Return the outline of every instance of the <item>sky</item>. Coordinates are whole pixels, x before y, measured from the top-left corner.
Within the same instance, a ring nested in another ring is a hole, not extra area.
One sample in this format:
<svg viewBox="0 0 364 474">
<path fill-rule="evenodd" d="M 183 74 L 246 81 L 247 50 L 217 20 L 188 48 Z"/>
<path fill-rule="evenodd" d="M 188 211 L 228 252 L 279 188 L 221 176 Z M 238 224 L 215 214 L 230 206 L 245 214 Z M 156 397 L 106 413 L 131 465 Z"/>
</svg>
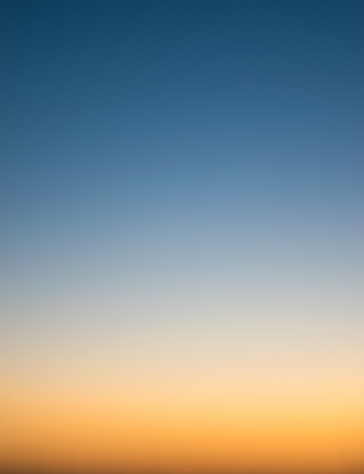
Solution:
<svg viewBox="0 0 364 474">
<path fill-rule="evenodd" d="M 0 437 L 0 463 L 59 465 L 153 467 L 289 467 L 301 465 L 339 467 L 363 463 L 364 421 L 363 82 L 363 3 L 351 0 L 250 1 L 180 0 L 34 1 L 1 1 L 1 241 L 0 366 L 3 433 Z"/>
</svg>

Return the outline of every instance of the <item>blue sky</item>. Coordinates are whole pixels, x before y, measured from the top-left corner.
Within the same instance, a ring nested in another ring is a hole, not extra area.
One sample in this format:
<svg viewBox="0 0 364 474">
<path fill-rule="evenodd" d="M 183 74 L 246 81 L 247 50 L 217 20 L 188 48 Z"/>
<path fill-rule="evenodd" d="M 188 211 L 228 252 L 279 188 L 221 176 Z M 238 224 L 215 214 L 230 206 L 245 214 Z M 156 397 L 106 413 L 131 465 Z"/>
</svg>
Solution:
<svg viewBox="0 0 364 474">
<path fill-rule="evenodd" d="M 153 1 L 86 2 L 74 1 L 2 2 L 2 181 L 4 238 L 2 245 L 5 295 L 1 321 L 10 368 L 15 360 L 31 361 L 37 351 L 49 360 L 58 351 L 57 338 L 87 346 L 92 361 L 105 345 L 118 346 L 114 334 L 129 342 L 130 353 L 116 356 L 124 363 L 141 359 L 148 366 L 153 353 L 157 372 L 160 350 L 164 359 L 185 356 L 184 337 L 191 342 L 196 363 L 202 352 L 190 340 L 197 334 L 197 346 L 207 349 L 212 370 L 223 333 L 225 348 L 254 346 L 261 359 L 269 358 L 263 348 L 274 346 L 287 355 L 278 357 L 281 363 L 299 352 L 303 358 L 323 358 L 334 367 L 359 367 L 363 362 L 362 286 L 363 280 L 363 121 L 362 2 L 356 1 Z M 244 353 L 224 351 L 225 368 Z M 79 354 L 75 348 L 69 352 L 76 361 Z"/>
</svg>

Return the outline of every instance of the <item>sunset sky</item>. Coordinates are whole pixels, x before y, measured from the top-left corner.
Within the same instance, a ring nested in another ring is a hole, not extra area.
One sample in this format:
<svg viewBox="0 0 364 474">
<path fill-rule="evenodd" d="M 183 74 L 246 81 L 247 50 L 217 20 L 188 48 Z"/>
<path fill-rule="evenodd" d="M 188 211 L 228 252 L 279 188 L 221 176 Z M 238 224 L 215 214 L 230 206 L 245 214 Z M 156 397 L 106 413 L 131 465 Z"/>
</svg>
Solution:
<svg viewBox="0 0 364 474">
<path fill-rule="evenodd" d="M 214 0 L 40 1 L 10 0 L 1 2 L 1 146 L 0 461 L 1 466 L 164 469 L 174 473 L 184 469 L 279 468 L 313 467 L 322 471 L 364 465 L 364 234 L 363 85 L 364 5 L 362 1 L 310 0 Z"/>
</svg>

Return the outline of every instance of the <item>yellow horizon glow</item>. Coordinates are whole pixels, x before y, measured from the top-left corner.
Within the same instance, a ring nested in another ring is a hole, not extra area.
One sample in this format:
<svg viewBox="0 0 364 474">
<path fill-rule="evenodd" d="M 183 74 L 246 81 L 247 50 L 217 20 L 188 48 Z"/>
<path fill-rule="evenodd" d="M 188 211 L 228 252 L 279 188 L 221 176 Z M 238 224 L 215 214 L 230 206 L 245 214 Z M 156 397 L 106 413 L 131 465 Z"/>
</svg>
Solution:
<svg viewBox="0 0 364 474">
<path fill-rule="evenodd" d="M 1 410 L 0 461 L 4 463 L 102 469 L 120 467 L 135 469 L 153 468 L 177 470 L 198 467 L 225 469 L 249 466 L 265 469 L 319 468 L 323 470 L 338 467 L 364 465 L 364 404 L 359 392 L 334 393 L 334 386 L 323 388 L 317 390 L 268 385 L 263 389 L 249 390 L 201 386 L 169 389 L 145 384 L 128 391 L 118 390 L 98 392 L 90 386 L 76 393 L 61 393 L 56 390 L 31 390 L 20 385 L 2 395 Z"/>
</svg>

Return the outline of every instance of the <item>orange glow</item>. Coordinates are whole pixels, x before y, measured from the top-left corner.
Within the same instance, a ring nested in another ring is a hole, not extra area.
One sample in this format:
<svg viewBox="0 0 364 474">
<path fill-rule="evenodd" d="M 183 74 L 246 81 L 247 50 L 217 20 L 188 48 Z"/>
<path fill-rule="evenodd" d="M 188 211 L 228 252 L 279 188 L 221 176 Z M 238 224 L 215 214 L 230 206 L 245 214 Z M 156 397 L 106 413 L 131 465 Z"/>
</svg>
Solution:
<svg viewBox="0 0 364 474">
<path fill-rule="evenodd" d="M 19 391 L 2 398 L 0 449 L 1 463 L 87 468 L 126 467 L 136 469 L 150 468 L 169 469 L 199 467 L 228 469 L 243 466 L 252 466 L 263 469 L 305 467 L 335 468 L 358 465 L 364 461 L 364 407 L 361 400 L 346 402 L 338 400 L 329 402 L 322 397 L 311 398 L 294 394 L 270 394 L 250 396 L 226 394 L 219 398 L 201 392 L 193 397 L 161 394 L 141 393 L 97 397 L 85 393 L 70 397 L 31 393 L 21 396 Z"/>
</svg>

